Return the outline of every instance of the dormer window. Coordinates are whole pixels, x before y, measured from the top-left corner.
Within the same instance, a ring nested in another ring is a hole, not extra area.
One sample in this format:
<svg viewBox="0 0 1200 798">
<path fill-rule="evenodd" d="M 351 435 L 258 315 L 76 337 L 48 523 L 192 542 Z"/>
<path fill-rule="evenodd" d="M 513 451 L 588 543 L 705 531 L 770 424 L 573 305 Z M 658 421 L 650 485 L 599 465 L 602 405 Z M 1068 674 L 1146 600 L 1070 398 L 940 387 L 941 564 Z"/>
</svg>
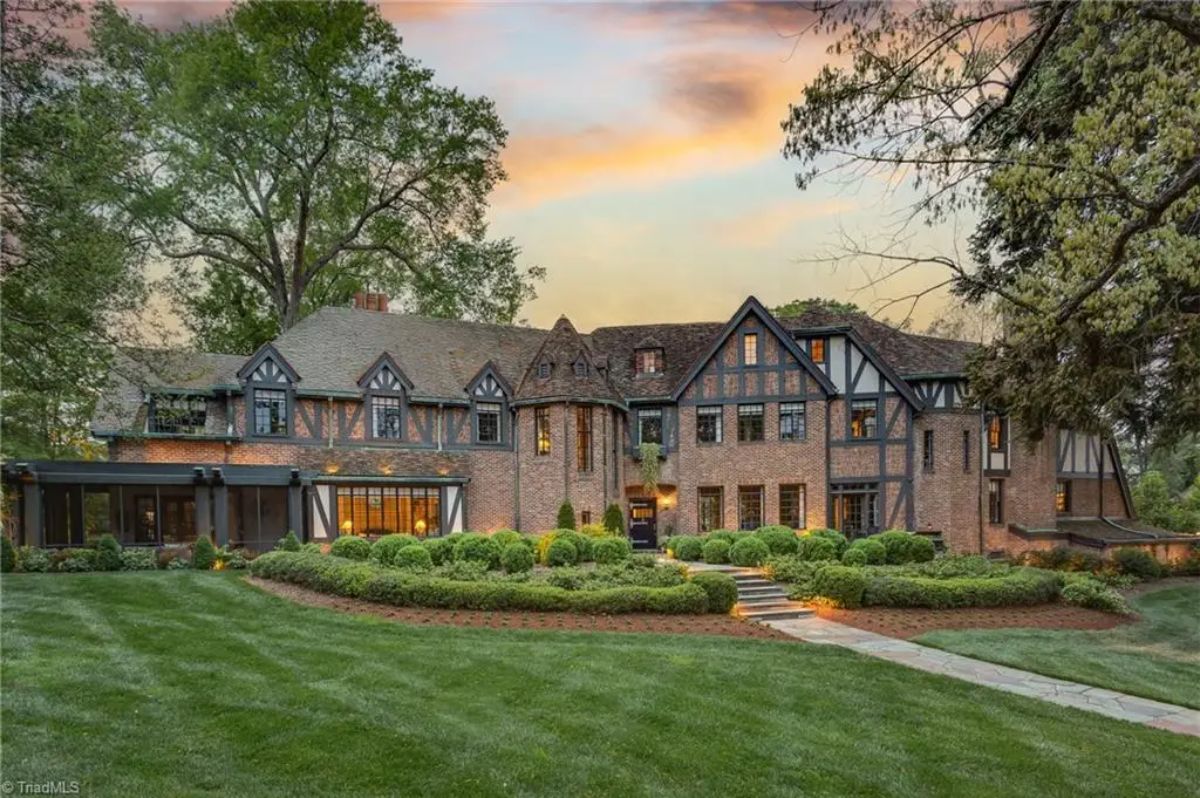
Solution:
<svg viewBox="0 0 1200 798">
<path fill-rule="evenodd" d="M 659 374 L 663 373 L 665 365 L 663 348 L 646 348 L 635 351 L 635 373 L 639 375 L 646 374 Z"/>
<path fill-rule="evenodd" d="M 574 363 L 574 375 L 580 378 L 584 378 L 588 376 L 588 365 L 585 361 L 581 360 Z"/>
<path fill-rule="evenodd" d="M 810 343 L 810 357 L 813 362 L 817 364 L 824 364 L 826 359 L 825 350 L 825 339 L 813 339 Z"/>
<path fill-rule="evenodd" d="M 373 420 L 373 434 L 374 438 L 397 440 L 402 438 L 403 423 L 401 399 L 397 396 L 372 396 L 371 401 Z"/>
<path fill-rule="evenodd" d="M 538 379 L 549 379 L 551 375 L 551 364 L 547 361 L 543 361 L 538 366 L 537 373 Z"/>
<path fill-rule="evenodd" d="M 743 365 L 748 366 L 756 366 L 758 363 L 758 337 L 757 333 L 745 333 L 743 336 Z"/>
<path fill-rule="evenodd" d="M 163 395 L 150 398 L 149 432 L 176 434 L 200 434 L 204 432 L 206 421 L 206 401 L 204 397 Z"/>
<path fill-rule="evenodd" d="M 287 415 L 287 391 L 283 390 L 255 388 L 253 392 L 254 424 L 254 434 L 262 436 L 286 436 L 288 432 Z"/>
</svg>

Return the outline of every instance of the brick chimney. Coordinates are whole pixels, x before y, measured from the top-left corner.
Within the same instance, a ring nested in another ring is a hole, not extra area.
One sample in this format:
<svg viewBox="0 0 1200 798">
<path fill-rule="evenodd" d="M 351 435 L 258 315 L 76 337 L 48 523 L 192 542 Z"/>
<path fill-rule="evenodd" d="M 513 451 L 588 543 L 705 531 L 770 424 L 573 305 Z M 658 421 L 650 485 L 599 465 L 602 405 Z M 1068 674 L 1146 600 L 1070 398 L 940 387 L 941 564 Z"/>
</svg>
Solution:
<svg viewBox="0 0 1200 798">
<path fill-rule="evenodd" d="M 353 307 L 357 309 L 384 312 L 388 311 L 389 298 L 385 293 L 355 292 L 353 299 Z"/>
</svg>

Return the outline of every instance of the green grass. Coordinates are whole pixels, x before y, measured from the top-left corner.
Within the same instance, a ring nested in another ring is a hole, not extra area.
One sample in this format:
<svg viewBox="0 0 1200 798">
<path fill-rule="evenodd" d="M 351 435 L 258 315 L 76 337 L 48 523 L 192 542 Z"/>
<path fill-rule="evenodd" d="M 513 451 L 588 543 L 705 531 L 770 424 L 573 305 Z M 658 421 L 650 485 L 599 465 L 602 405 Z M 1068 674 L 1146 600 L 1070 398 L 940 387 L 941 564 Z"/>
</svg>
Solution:
<svg viewBox="0 0 1200 798">
<path fill-rule="evenodd" d="M 6 576 L 3 581 L 3 778 L 14 781 L 79 780 L 84 795 L 196 795 L 223 791 L 243 795 L 917 795 L 1195 795 L 1199 740 L 981 688 L 828 647 L 726 638 L 415 627 L 295 605 L 247 586 L 235 574 L 159 573 Z"/>
<path fill-rule="evenodd" d="M 916 638 L 916 642 L 977 658 L 1188 707 L 1200 709 L 1200 585 L 1184 585 L 1143 594 L 1131 603 L 1143 618 L 1137 623 L 1103 631 L 1016 629 L 933 631 Z"/>
</svg>

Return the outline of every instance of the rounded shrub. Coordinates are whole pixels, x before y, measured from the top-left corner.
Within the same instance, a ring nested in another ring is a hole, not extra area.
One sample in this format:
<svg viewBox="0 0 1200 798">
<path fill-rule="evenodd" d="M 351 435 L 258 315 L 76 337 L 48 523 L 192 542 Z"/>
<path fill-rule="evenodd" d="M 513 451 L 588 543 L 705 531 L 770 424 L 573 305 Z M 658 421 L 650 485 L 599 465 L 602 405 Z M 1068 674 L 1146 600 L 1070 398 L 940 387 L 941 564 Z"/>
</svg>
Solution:
<svg viewBox="0 0 1200 798">
<path fill-rule="evenodd" d="M 96 570 L 96 551 L 92 549 L 70 549 L 68 550 L 61 550 L 52 556 L 52 560 L 57 559 L 57 570 L 63 572 L 90 572 Z"/>
<path fill-rule="evenodd" d="M 626 560 L 632 554 L 631 545 L 627 539 L 610 536 L 593 540 L 592 545 L 592 556 L 595 562 L 600 565 L 613 564 Z"/>
<path fill-rule="evenodd" d="M 422 542 L 422 546 L 429 552 L 432 562 L 436 566 L 452 561 L 453 557 L 453 541 L 448 538 L 428 538 Z"/>
<path fill-rule="evenodd" d="M 1112 556 L 1112 562 L 1118 572 L 1136 577 L 1143 580 L 1151 580 L 1161 578 L 1163 571 L 1162 567 L 1152 555 L 1141 549 L 1129 547 L 1115 549 Z"/>
<path fill-rule="evenodd" d="M 737 538 L 733 531 L 724 529 L 711 531 L 707 536 L 709 540 L 723 540 L 732 546 Z"/>
<path fill-rule="evenodd" d="M 1092 579 L 1078 579 L 1067 583 L 1062 589 L 1060 596 L 1064 602 L 1078 606 L 1114 613 L 1127 614 L 1131 612 L 1129 605 L 1121 594 L 1099 581 Z"/>
<path fill-rule="evenodd" d="M 709 613 L 729 613 L 737 602 L 737 586 L 735 580 L 727 574 L 703 571 L 694 574 L 690 581 L 704 589 L 707 597 L 707 609 Z"/>
<path fill-rule="evenodd" d="M 800 538 L 796 556 L 805 561 L 819 561 L 836 560 L 838 556 L 837 547 L 835 542 L 823 536 L 810 535 Z"/>
<path fill-rule="evenodd" d="M 684 561 L 699 561 L 702 557 L 703 542 L 698 536 L 690 535 L 680 535 L 670 539 L 670 544 L 676 559 Z"/>
<path fill-rule="evenodd" d="M 767 545 L 773 555 L 786 555 L 796 553 L 798 545 L 798 540 L 793 530 L 789 527 L 778 525 L 761 526 L 754 534 Z"/>
<path fill-rule="evenodd" d="M 502 550 L 501 563 L 503 570 L 508 573 L 522 573 L 532 571 L 534 564 L 534 556 L 531 548 L 518 540 L 509 544 Z"/>
<path fill-rule="evenodd" d="M 16 554 L 15 549 L 11 541 L 7 535 L 0 534 L 0 572 L 7 573 L 11 572 L 15 569 L 16 563 Z"/>
<path fill-rule="evenodd" d="M 840 557 L 849 545 L 849 541 L 844 534 L 836 530 L 828 528 L 817 528 L 808 532 L 805 537 L 812 537 L 829 540 L 835 545 L 835 559 Z"/>
<path fill-rule="evenodd" d="M 403 546 L 396 551 L 392 564 L 400 568 L 422 571 L 430 570 L 433 565 L 432 558 L 429 551 L 420 544 Z"/>
<path fill-rule="evenodd" d="M 846 566 L 859 567 L 867 565 L 867 557 L 866 552 L 860 548 L 849 547 L 843 554 L 841 558 L 841 563 Z"/>
<path fill-rule="evenodd" d="M 397 556 L 400 551 L 407 547 L 420 545 L 420 540 L 411 534 L 389 534 L 378 539 L 371 545 L 370 560 L 384 566 L 397 565 Z"/>
<path fill-rule="evenodd" d="M 612 536 L 610 532 L 601 524 L 595 523 L 581 525 L 578 530 L 580 534 L 593 539 Z"/>
<path fill-rule="evenodd" d="M 721 539 L 711 539 L 703 545 L 702 551 L 704 562 L 712 564 L 721 564 L 729 562 L 731 545 L 728 541 Z"/>
<path fill-rule="evenodd" d="M 858 568 L 836 565 L 829 565 L 818 570 L 815 576 L 813 585 L 815 594 L 835 606 L 852 609 L 861 606 L 868 579 L 865 572 Z"/>
<path fill-rule="evenodd" d="M 886 563 L 891 565 L 932 561 L 935 555 L 935 548 L 933 542 L 929 538 L 902 530 L 889 530 L 869 537 L 884 545 L 886 552 Z"/>
<path fill-rule="evenodd" d="M 871 538 L 864 538 L 855 541 L 849 546 L 846 552 L 855 551 L 861 552 L 865 558 L 864 563 L 870 565 L 881 565 L 886 563 L 886 549 L 883 544 L 876 540 Z M 845 562 L 845 555 L 843 555 L 843 562 Z"/>
<path fill-rule="evenodd" d="M 765 542 L 756 537 L 746 537 L 733 544 L 730 551 L 730 558 L 734 565 L 746 567 L 754 567 L 762 565 L 770 555 L 770 550 Z"/>
<path fill-rule="evenodd" d="M 124 548 L 121 553 L 121 569 L 126 571 L 147 570 L 153 570 L 157 568 L 158 563 L 156 551 L 152 548 Z"/>
<path fill-rule="evenodd" d="M 501 529 L 491 534 L 492 538 L 500 548 L 502 552 L 512 543 L 516 543 L 521 541 L 521 536 L 519 532 L 509 529 Z"/>
<path fill-rule="evenodd" d="M 484 563 L 488 569 L 498 568 L 500 563 L 500 546 L 489 537 L 472 533 L 461 535 L 454 544 L 453 557 L 454 561 L 474 561 Z"/>
<path fill-rule="evenodd" d="M 352 535 L 343 535 L 334 540 L 331 546 L 330 555 L 352 560 L 367 560 L 371 552 L 371 543 L 364 538 Z"/>
<path fill-rule="evenodd" d="M 97 550 L 96 569 L 100 571 L 114 571 L 121 570 L 122 564 L 121 556 L 122 548 L 119 542 L 110 534 L 104 534 L 98 539 L 96 550 Z"/>
<path fill-rule="evenodd" d="M 19 550 L 18 563 L 21 571 L 29 573 L 43 573 L 49 571 L 51 567 L 50 555 L 46 550 L 35 547 L 25 546 Z"/>
<path fill-rule="evenodd" d="M 578 551 L 571 541 L 561 536 L 553 540 L 547 549 L 546 558 L 546 564 L 552 567 L 573 566 L 578 562 Z"/>
<path fill-rule="evenodd" d="M 294 531 L 290 530 L 276 544 L 275 549 L 282 551 L 291 551 L 296 552 L 301 550 L 301 542 Z"/>
<path fill-rule="evenodd" d="M 206 535 L 202 535 L 197 538 L 192 555 L 192 568 L 199 570 L 207 570 L 213 568 L 217 558 L 217 551 L 209 537 Z"/>
</svg>

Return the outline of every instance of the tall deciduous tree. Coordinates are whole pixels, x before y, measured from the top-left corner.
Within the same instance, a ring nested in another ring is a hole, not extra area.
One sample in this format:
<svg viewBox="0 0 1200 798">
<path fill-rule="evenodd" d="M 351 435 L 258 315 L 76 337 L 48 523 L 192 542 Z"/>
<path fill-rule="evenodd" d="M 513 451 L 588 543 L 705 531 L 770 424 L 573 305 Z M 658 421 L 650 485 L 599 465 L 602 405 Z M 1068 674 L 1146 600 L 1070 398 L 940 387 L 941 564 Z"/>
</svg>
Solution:
<svg viewBox="0 0 1200 798">
<path fill-rule="evenodd" d="M 437 85 L 431 73 L 403 54 L 399 36 L 374 8 L 360 3 L 281 3 L 252 0 L 234 6 L 219 20 L 167 32 L 149 29 L 110 4 L 99 5 L 91 31 L 107 84 L 118 93 L 138 129 L 136 168 L 122 173 L 123 207 L 135 229 L 165 258 L 207 269 L 199 294 L 194 279 L 179 282 L 192 326 L 208 344 L 226 341 L 243 350 L 260 341 L 266 324 L 286 331 L 320 301 L 340 301 L 367 286 L 406 298 L 413 309 L 458 317 L 511 321 L 542 271 L 518 269 L 512 242 L 488 240 L 485 214 L 489 192 L 504 176 L 499 157 L 507 135 L 490 101 Z M 247 326 L 232 309 L 254 297 L 267 301 Z"/>
<path fill-rule="evenodd" d="M 830 51 L 849 58 L 844 66 L 826 66 L 785 121 L 788 154 L 802 163 L 797 183 L 803 188 L 831 169 L 900 170 L 924 190 L 918 208 L 935 222 L 962 206 L 981 213 L 967 263 L 952 255 L 924 259 L 894 250 L 877 251 L 890 275 L 930 261 L 946 266 L 952 291 L 972 301 L 997 298 L 1005 332 L 973 366 L 973 387 L 984 400 L 1007 407 L 1032 437 L 1056 423 L 1099 432 L 1118 424 L 1139 435 L 1155 434 L 1166 439 L 1200 427 L 1200 41 L 1200 5 L 1180 3 L 1051 2 L 1046 0 L 959 4 L 941 0 L 923 0 L 913 6 L 875 2 L 826 4 L 818 9 L 814 29 L 835 39 Z"/>
</svg>

